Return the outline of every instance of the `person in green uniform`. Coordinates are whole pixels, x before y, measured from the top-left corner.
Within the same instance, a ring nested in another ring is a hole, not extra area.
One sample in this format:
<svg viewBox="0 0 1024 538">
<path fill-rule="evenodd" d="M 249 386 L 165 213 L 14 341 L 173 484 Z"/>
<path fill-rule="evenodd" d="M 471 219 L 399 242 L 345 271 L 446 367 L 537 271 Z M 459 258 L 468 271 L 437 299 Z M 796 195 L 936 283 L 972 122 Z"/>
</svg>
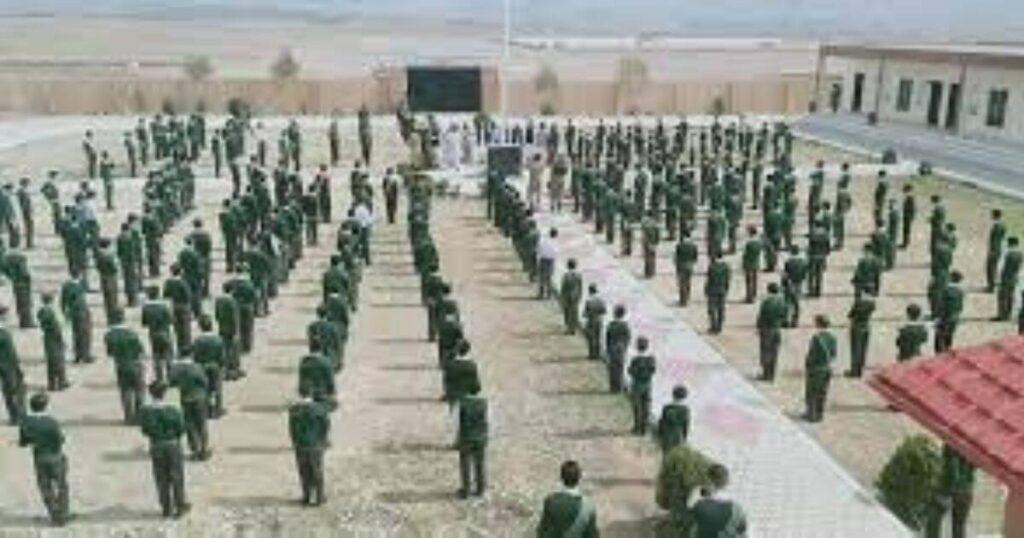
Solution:
<svg viewBox="0 0 1024 538">
<path fill-rule="evenodd" d="M 229 199 L 223 201 L 221 210 L 218 215 L 218 220 L 224 244 L 226 271 L 233 274 L 237 269 L 242 248 L 242 224 L 239 219 L 239 214 L 234 204 Z"/>
<path fill-rule="evenodd" d="M 326 496 L 323 466 L 324 453 L 330 446 L 330 423 L 329 409 L 323 404 L 314 400 L 311 395 L 303 395 L 300 400 L 289 407 L 288 417 L 289 433 L 295 457 L 302 493 L 301 503 L 305 506 L 317 506 L 326 502 Z"/>
<path fill-rule="evenodd" d="M 1015 235 L 1007 240 L 1008 249 L 1003 258 L 999 279 L 997 298 L 997 314 L 994 321 L 1008 321 L 1011 315 L 1022 263 L 1024 259 L 1019 246 L 1019 240 Z"/>
<path fill-rule="evenodd" d="M 844 162 L 843 166 L 846 167 L 840 180 L 837 189 L 835 201 L 835 212 L 832 231 L 834 249 L 841 250 L 844 248 L 846 235 L 846 222 L 847 216 L 852 209 L 852 196 L 849 190 L 849 185 L 848 164 Z"/>
<path fill-rule="evenodd" d="M 209 317 L 204 316 L 199 319 L 201 333 L 195 340 L 193 344 L 193 355 L 195 363 L 201 368 L 205 377 L 205 389 L 207 396 L 207 402 L 205 406 L 206 415 L 211 418 L 219 418 L 225 414 L 223 390 L 227 360 L 226 347 L 221 336 L 213 332 L 213 323 Z"/>
<path fill-rule="evenodd" d="M 395 216 L 397 211 L 400 192 L 400 184 L 397 176 L 392 168 L 387 168 L 383 181 L 382 190 L 384 194 L 386 214 L 388 224 L 394 224 L 395 220 Z"/>
<path fill-rule="evenodd" d="M 707 219 L 706 238 L 706 250 L 708 257 L 714 259 L 716 254 L 722 254 L 722 242 L 724 238 L 726 225 L 724 217 L 720 211 L 712 210 L 709 214 Z"/>
<path fill-rule="evenodd" d="M 32 292 L 32 280 L 26 256 L 21 251 L 13 250 L 3 257 L 3 266 L 4 274 L 12 281 L 19 328 L 25 329 L 35 328 L 36 324 L 33 315 Z"/>
<path fill-rule="evenodd" d="M 458 403 L 458 427 L 456 444 L 459 455 L 460 481 L 459 498 L 466 498 L 470 495 L 482 496 L 486 488 L 486 449 L 489 439 L 488 402 L 480 394 L 480 386 L 469 387 L 469 393 L 461 398 Z"/>
<path fill-rule="evenodd" d="M 897 361 L 902 362 L 912 359 L 920 355 L 923 345 L 927 342 L 929 335 L 927 327 L 921 321 L 922 312 L 920 307 L 916 304 L 911 304 L 906 307 L 907 323 L 899 329 L 896 340 L 897 354 Z"/>
<path fill-rule="evenodd" d="M 660 228 L 653 212 L 649 212 L 642 224 L 642 242 L 643 254 L 644 278 L 649 279 L 653 278 L 656 273 L 657 247 L 660 240 Z"/>
<path fill-rule="evenodd" d="M 824 226 L 816 226 L 810 231 L 807 250 L 807 273 L 808 297 L 820 297 L 822 292 L 824 276 L 827 269 L 827 262 L 831 249 L 830 235 Z"/>
<path fill-rule="evenodd" d="M 684 307 L 688 305 L 691 293 L 691 286 L 694 270 L 698 259 L 699 253 L 696 243 L 691 238 L 691 232 L 688 228 L 680 232 L 680 236 L 675 248 L 674 257 L 674 262 L 676 274 L 676 280 L 679 304 Z"/>
<path fill-rule="evenodd" d="M 318 231 L 319 227 L 320 212 L 316 189 L 316 185 L 310 185 L 305 194 L 301 195 L 300 204 L 302 210 L 301 214 L 304 222 L 305 238 L 306 244 L 312 246 L 318 245 L 319 241 L 319 235 Z"/>
<path fill-rule="evenodd" d="M 181 411 L 164 400 L 166 385 L 154 382 L 149 389 L 151 402 L 140 410 L 139 420 L 142 432 L 149 441 L 149 452 L 152 463 L 153 474 L 163 517 L 167 518 L 172 517 L 179 518 L 187 514 L 191 507 L 187 500 L 185 490 L 185 475 L 181 439 L 185 432 L 185 422 Z"/>
<path fill-rule="evenodd" d="M 329 151 L 331 167 L 337 167 L 340 160 L 340 136 L 337 118 L 332 118 L 328 128 Z"/>
<path fill-rule="evenodd" d="M 135 332 L 120 322 L 108 329 L 105 338 L 105 344 L 108 355 L 113 359 L 123 415 L 125 424 L 137 424 L 139 411 L 143 403 L 145 390 L 145 381 L 144 370 L 141 360 L 144 351 L 141 341 Z"/>
<path fill-rule="evenodd" d="M 147 290 L 147 300 L 142 308 L 141 317 L 141 324 L 147 328 L 152 358 L 153 375 L 155 382 L 162 383 L 166 381 L 170 363 L 174 356 L 174 341 L 171 333 L 173 318 L 171 307 L 164 301 L 160 300 L 160 290 L 158 286 L 149 286 Z"/>
<path fill-rule="evenodd" d="M 104 238 L 99 241 L 99 248 L 96 252 L 96 264 L 99 275 L 105 313 L 108 326 L 120 323 L 124 318 L 124 312 L 119 304 L 118 291 L 118 264 L 111 248 L 110 239 Z"/>
<path fill-rule="evenodd" d="M 845 373 L 846 377 L 858 378 L 862 377 L 869 347 L 871 327 L 871 318 L 875 311 L 875 302 L 869 294 L 862 294 L 855 297 L 852 305 L 848 313 L 851 362 L 849 370 Z"/>
<path fill-rule="evenodd" d="M 222 294 L 218 296 L 214 302 L 214 314 L 217 324 L 217 332 L 224 348 L 223 373 L 223 378 L 232 381 L 242 378 L 246 375 L 241 366 L 241 355 L 239 351 L 239 331 L 241 319 L 241 313 L 238 301 L 231 293 L 229 284 L 225 283 L 222 287 Z"/>
<path fill-rule="evenodd" d="M 938 317 L 935 326 L 934 348 L 936 353 L 941 353 L 950 349 L 953 345 L 956 330 L 962 313 L 964 301 L 964 292 L 960 285 L 964 276 L 958 271 L 952 271 L 949 276 L 949 282 L 940 294 Z"/>
<path fill-rule="evenodd" d="M 704 290 L 706 299 L 710 334 L 717 334 L 721 332 L 724 324 L 725 316 L 725 305 L 731 283 L 731 269 L 727 262 L 723 260 L 721 252 L 714 252 L 711 256 L 711 262 L 709 266 Z"/>
<path fill-rule="evenodd" d="M 622 202 L 619 194 L 613 188 L 608 188 L 603 196 L 604 230 L 605 240 L 607 244 L 611 245 L 615 243 L 616 238 L 617 222 Z"/>
<path fill-rule="evenodd" d="M 184 423 L 185 435 L 188 446 L 193 459 L 197 461 L 206 461 L 210 458 L 208 421 L 209 415 L 209 387 L 207 373 L 202 365 L 193 360 L 191 356 L 185 356 L 173 362 L 170 368 L 169 378 L 170 386 L 179 389 L 180 406 Z"/>
<path fill-rule="evenodd" d="M 75 363 L 89 363 L 93 361 L 92 350 L 92 323 L 91 312 L 87 303 L 85 287 L 82 280 L 77 278 L 70 278 L 63 283 L 60 297 L 61 309 L 66 319 L 70 321 L 72 332 Z"/>
<path fill-rule="evenodd" d="M 575 259 L 570 259 L 567 263 L 567 270 L 563 273 L 561 284 L 559 288 L 560 303 L 566 328 L 566 333 L 571 335 L 575 334 L 579 327 L 579 321 L 580 303 L 582 298 L 583 284 L 582 276 L 577 270 L 577 263 Z"/>
<path fill-rule="evenodd" d="M 358 128 L 361 152 L 362 160 L 368 167 L 371 162 L 373 142 L 372 135 L 371 117 L 367 108 L 363 104 L 358 113 Z"/>
<path fill-rule="evenodd" d="M 916 199 L 913 192 L 913 185 L 907 184 L 903 186 L 903 198 L 901 214 L 902 220 L 902 236 L 900 246 L 901 249 L 908 249 L 911 241 L 913 224 L 916 218 L 917 210 L 917 206 Z"/>
<path fill-rule="evenodd" d="M 311 351 L 322 354 L 326 357 L 331 364 L 333 371 L 337 372 L 341 370 L 343 366 L 341 359 L 341 338 L 336 324 L 328 318 L 326 307 L 322 304 L 316 308 L 316 317 L 307 327 L 307 336 Z"/>
<path fill-rule="evenodd" d="M 437 347 L 439 367 L 444 368 L 448 361 L 454 358 L 457 352 L 457 347 L 459 343 L 464 337 L 463 328 L 459 318 L 457 312 L 438 312 L 441 319 L 439 325 Z"/>
<path fill-rule="evenodd" d="M 820 422 L 823 418 L 828 391 L 832 375 L 832 366 L 837 354 L 837 342 L 835 337 L 829 329 L 830 325 L 828 317 L 824 315 L 816 315 L 815 320 L 816 333 L 811 337 L 808 351 L 805 360 L 805 405 L 806 409 L 804 417 L 808 422 Z"/>
<path fill-rule="evenodd" d="M 29 400 L 30 413 L 23 418 L 19 426 L 19 447 L 32 447 L 33 461 L 37 484 L 45 507 L 54 526 L 62 527 L 70 520 L 69 493 L 67 478 L 68 461 L 63 449 L 65 438 L 59 422 L 47 413 L 49 398 L 45 393 L 36 393 Z"/>
<path fill-rule="evenodd" d="M 986 255 L 985 269 L 986 281 L 986 292 L 991 293 L 995 291 L 997 282 L 997 276 L 999 276 L 999 265 L 1002 258 L 1004 243 L 1007 233 L 1007 228 L 1002 219 L 1002 211 L 998 209 L 991 210 L 991 221 L 988 238 L 988 247 Z"/>
<path fill-rule="evenodd" d="M 620 216 L 619 223 L 621 242 L 620 254 L 624 257 L 631 257 L 633 254 L 633 248 L 635 232 L 640 220 L 639 206 L 634 200 L 629 190 L 625 191 L 619 207 Z"/>
<path fill-rule="evenodd" d="M 630 398 L 633 415 L 633 434 L 642 436 L 646 435 L 651 413 L 651 401 L 652 381 L 656 371 L 656 359 L 649 351 L 649 340 L 645 337 L 637 337 L 637 353 L 631 360 L 628 367 L 628 371 L 630 378 Z"/>
<path fill-rule="evenodd" d="M 212 268 L 212 254 L 213 244 L 211 236 L 205 229 L 200 219 L 195 219 L 193 223 L 194 228 L 187 238 L 186 243 L 191 245 L 192 249 L 187 248 L 183 250 L 179 258 L 183 271 L 183 275 L 197 293 L 200 301 L 210 296 L 210 275 Z M 193 248 L 198 259 L 196 263 L 190 259 Z M 197 269 L 191 269 L 194 263 Z M 197 317 L 200 312 L 196 312 Z"/>
<path fill-rule="evenodd" d="M 584 305 L 584 311 L 585 325 L 584 329 L 588 350 L 588 358 L 591 360 L 598 360 L 601 356 L 601 335 L 604 323 L 604 318 L 607 311 L 607 307 L 603 299 L 599 296 L 597 286 L 591 283 L 588 287 L 588 298 Z"/>
<path fill-rule="evenodd" d="M 708 480 L 710 484 L 703 492 L 702 496 L 691 508 L 694 538 L 742 538 L 747 536 L 748 527 L 747 520 L 744 510 L 738 502 L 725 498 L 722 492 L 729 483 L 729 473 L 725 467 L 717 463 L 711 465 L 708 470 Z"/>
<path fill-rule="evenodd" d="M 877 295 L 880 290 L 881 263 L 869 244 L 866 244 L 863 249 L 863 253 L 856 265 L 851 280 L 854 290 L 854 295 L 866 294 Z"/>
<path fill-rule="evenodd" d="M 32 198 L 29 189 L 29 179 L 24 177 L 20 179 L 16 195 L 25 235 L 25 248 L 29 250 L 33 249 L 34 245 L 34 214 Z"/>
<path fill-rule="evenodd" d="M 142 231 L 148 268 L 148 274 L 150 278 L 154 278 L 158 277 L 160 273 L 162 254 L 162 245 L 163 227 L 154 209 L 148 208 L 145 212 L 142 219 Z"/>
<path fill-rule="evenodd" d="M 948 444 L 944 444 L 942 452 L 942 467 L 939 487 L 941 496 L 946 498 L 951 513 L 951 538 L 967 538 L 967 524 L 973 502 L 976 469 L 974 464 Z M 937 528 L 934 535 L 938 537 L 944 517 L 940 517 L 933 523 Z"/>
<path fill-rule="evenodd" d="M 901 223 L 900 213 L 897 204 L 897 200 L 889 198 L 888 203 L 887 220 L 885 228 L 886 240 L 890 252 L 889 256 L 895 260 L 896 252 L 898 248 Z"/>
<path fill-rule="evenodd" d="M 625 364 L 625 356 L 632 340 L 631 328 L 626 320 L 626 308 L 622 305 L 616 305 L 613 311 L 613 320 L 609 322 L 605 330 L 606 367 L 608 374 L 610 392 L 617 394 L 623 392 L 623 376 Z"/>
<path fill-rule="evenodd" d="M 10 425 L 18 425 L 25 413 L 25 406 L 27 395 L 27 391 L 14 338 L 5 322 L 7 311 L 6 307 L 0 306 L 0 322 L 4 322 L 0 326 L 0 389 L 2 393 Z"/>
<path fill-rule="evenodd" d="M 750 226 L 748 229 L 748 238 L 743 248 L 741 259 L 741 266 L 744 274 L 745 288 L 745 303 L 752 304 L 755 300 L 757 295 L 758 283 L 758 274 L 761 269 L 764 245 L 756 227 Z"/>
<path fill-rule="evenodd" d="M 479 390 L 480 382 L 477 364 L 469 356 L 471 346 L 468 341 L 462 339 L 457 346 L 457 356 L 448 362 L 442 373 L 443 394 L 442 399 L 452 407 L 456 406 L 463 397 L 472 394 L 471 389 Z"/>
<path fill-rule="evenodd" d="M 177 352 L 180 357 L 191 353 L 192 295 L 192 289 L 181 277 L 181 267 L 176 263 L 171 265 L 171 276 L 164 282 L 163 297 L 169 300 L 171 304 L 173 323 Z"/>
<path fill-rule="evenodd" d="M 99 172 L 101 180 L 103 184 L 105 199 L 105 205 L 107 212 L 114 209 L 113 201 L 114 195 L 113 172 L 114 168 L 114 164 L 107 152 L 102 151 L 99 166 Z"/>
<path fill-rule="evenodd" d="M 930 199 L 933 206 L 929 217 L 930 233 L 929 251 L 934 250 L 935 246 L 941 241 L 946 223 L 946 209 L 941 196 L 937 194 L 933 194 Z"/>
<path fill-rule="evenodd" d="M 764 232 L 766 240 L 765 245 L 765 267 L 768 272 L 774 272 L 778 264 L 779 253 L 783 247 L 782 222 L 784 218 L 779 208 L 766 205 L 763 222 Z"/>
<path fill-rule="evenodd" d="M 42 305 L 37 312 L 36 317 L 42 333 L 43 345 L 47 371 L 47 390 L 51 392 L 62 391 L 70 386 L 66 373 L 66 349 L 62 326 L 53 305 L 54 297 L 52 293 L 43 293 L 42 298 Z"/>
<path fill-rule="evenodd" d="M 658 441 L 663 454 L 676 447 L 686 443 L 690 427 L 690 410 L 685 401 L 688 395 L 687 389 L 682 385 L 675 385 L 672 390 L 672 401 L 663 406 L 657 428 Z"/>
<path fill-rule="evenodd" d="M 761 367 L 761 379 L 770 382 L 774 381 L 781 342 L 781 331 L 787 321 L 787 306 L 777 283 L 771 282 L 767 288 L 768 294 L 760 303 L 756 322 L 759 338 L 759 355 Z"/>
<path fill-rule="evenodd" d="M 298 392 L 300 396 L 308 396 L 332 409 L 337 406 L 334 373 L 334 367 L 330 361 L 324 354 L 313 349 L 315 343 L 311 341 L 310 352 L 301 359 L 299 367 Z"/>
<path fill-rule="evenodd" d="M 232 295 L 237 302 L 239 315 L 238 338 L 238 351 L 240 355 L 246 355 L 252 350 L 254 333 L 254 322 L 259 300 L 259 294 L 255 286 L 249 277 L 243 276 L 234 278 L 224 284 L 224 290 Z"/>
<path fill-rule="evenodd" d="M 142 282 L 142 276 L 140 272 L 142 261 L 138 256 L 135 234 L 128 222 L 122 224 L 121 231 L 116 240 L 116 249 L 117 260 L 121 270 L 127 307 L 134 307 L 138 305 L 138 298 Z"/>
<path fill-rule="evenodd" d="M 215 129 L 210 140 L 210 149 L 213 160 L 214 168 L 214 177 L 218 179 L 222 177 L 222 173 L 224 158 L 223 145 L 224 147 L 223 139 L 224 135 L 222 129 Z"/>
<path fill-rule="evenodd" d="M 580 538 L 598 538 L 597 513 L 593 503 L 582 495 L 579 489 L 582 473 L 581 467 L 576 461 L 568 460 L 561 464 L 560 474 L 563 490 L 546 496 L 543 502 L 541 515 L 536 532 L 537 538 L 563 538 L 569 536 Z"/>
<path fill-rule="evenodd" d="M 888 195 L 889 183 L 886 171 L 884 169 L 878 171 L 873 198 L 873 218 L 876 228 L 883 226 L 883 214 L 886 200 Z"/>
</svg>

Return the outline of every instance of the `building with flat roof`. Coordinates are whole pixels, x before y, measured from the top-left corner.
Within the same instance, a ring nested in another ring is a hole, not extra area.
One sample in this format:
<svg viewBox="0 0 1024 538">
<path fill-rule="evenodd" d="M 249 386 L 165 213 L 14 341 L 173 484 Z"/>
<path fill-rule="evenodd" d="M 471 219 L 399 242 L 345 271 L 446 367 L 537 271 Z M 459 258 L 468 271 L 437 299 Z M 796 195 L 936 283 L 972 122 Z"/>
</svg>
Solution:
<svg viewBox="0 0 1024 538">
<path fill-rule="evenodd" d="M 976 138 L 991 138 L 1024 143 L 1024 45 L 937 45 L 822 45 L 819 54 L 816 94 L 822 110 L 866 115 L 876 120 L 920 125 Z"/>
</svg>

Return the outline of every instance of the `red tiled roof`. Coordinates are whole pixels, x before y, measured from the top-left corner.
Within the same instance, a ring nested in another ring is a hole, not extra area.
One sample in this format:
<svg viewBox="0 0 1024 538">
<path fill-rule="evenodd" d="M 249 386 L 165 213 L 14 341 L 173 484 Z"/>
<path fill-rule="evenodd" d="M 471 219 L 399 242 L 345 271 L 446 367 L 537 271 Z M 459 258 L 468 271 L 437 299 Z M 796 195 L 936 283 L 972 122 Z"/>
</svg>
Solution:
<svg viewBox="0 0 1024 538">
<path fill-rule="evenodd" d="M 978 346 L 956 349 L 933 358 L 907 362 L 890 367 L 870 379 L 869 384 L 894 406 L 919 422 L 988 473 L 1012 488 L 1024 490 L 1024 337 L 1015 336 Z"/>
</svg>

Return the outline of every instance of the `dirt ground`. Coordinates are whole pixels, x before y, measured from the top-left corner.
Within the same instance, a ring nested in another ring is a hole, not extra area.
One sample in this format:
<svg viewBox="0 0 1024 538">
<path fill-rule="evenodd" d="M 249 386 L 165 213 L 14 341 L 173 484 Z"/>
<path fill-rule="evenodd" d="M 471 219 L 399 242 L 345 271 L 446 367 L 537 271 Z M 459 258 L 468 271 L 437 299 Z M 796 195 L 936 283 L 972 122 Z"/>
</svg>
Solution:
<svg viewBox="0 0 1024 538">
<path fill-rule="evenodd" d="M 72 389 L 54 395 L 52 409 L 66 428 L 73 510 L 78 517 L 66 530 L 50 532 L 35 488 L 29 451 L 16 449 L 16 431 L 0 427 L 0 536 L 193 536 L 517 536 L 530 533 L 543 495 L 557 488 L 557 467 L 564 458 L 578 458 L 585 470 L 585 491 L 595 499 L 606 536 L 650 536 L 658 511 L 652 499 L 658 452 L 649 442 L 628 435 L 630 420 L 627 401 L 606 395 L 603 372 L 586 361 L 583 340 L 564 335 L 556 305 L 533 300 L 534 289 L 520 272 L 509 244 L 485 225 L 479 200 L 448 199 L 437 202 L 434 223 L 445 275 L 453 281 L 491 404 L 493 439 L 488 455 L 490 490 L 484 500 L 458 501 L 457 456 L 448 449 L 454 436 L 453 417 L 441 401 L 435 347 L 428 343 L 404 224 L 380 225 L 374 236 L 375 264 L 366 271 L 345 369 L 339 378 L 340 409 L 333 414 L 332 447 L 326 461 L 330 500 L 327 507 L 306 511 L 297 506 L 299 491 L 286 429 L 286 408 L 295 393 L 297 363 L 305 349 L 305 326 L 314 316 L 320 277 L 332 248 L 327 240 L 307 252 L 267 318 L 258 321 L 255 352 L 243 360 L 249 376 L 226 387 L 228 415 L 211 424 L 213 459 L 205 463 L 187 462 L 187 482 L 194 513 L 178 524 L 161 521 L 142 435 L 121 425 L 111 362 L 96 348 L 100 360 L 88 366 L 69 366 Z M 31 171 L 59 164 L 70 172 L 81 170 L 77 135 L 19 148 L 0 157 L 7 166 Z M 40 244 L 30 255 L 38 290 L 55 290 L 64 276 L 64 265 L 48 219 L 42 218 Z M 40 389 L 45 375 L 38 332 L 14 329 L 30 387 Z M 198 213 L 212 226 L 227 181 L 202 178 Z M 104 230 L 112 231 L 124 213 L 139 206 L 137 186 L 119 185 L 116 213 L 102 213 Z M 379 121 L 381 165 L 400 159 L 391 122 Z M 305 129 L 310 164 L 326 156 L 324 132 L 318 127 Z M 339 198 L 347 194 L 347 169 L 333 170 Z M 188 223 L 181 223 L 164 248 L 175 254 Z M 98 295 L 92 295 L 98 338 L 104 330 Z M 355 157 L 354 130 L 344 144 L 346 161 Z M 221 249 L 217 246 L 214 290 L 222 276 Z M 138 326 L 138 311 L 130 311 L 129 324 Z M 10 302 L 9 287 L 3 287 L 0 299 Z M 100 146 L 119 139 L 103 135 Z M 210 175 L 205 160 L 199 175 Z"/>
<path fill-rule="evenodd" d="M 651 443 L 630 436 L 628 403 L 605 394 L 603 373 L 585 361 L 583 341 L 563 335 L 556 305 L 537 302 L 507 243 L 485 226 L 479 201 L 446 198 L 437 202 L 434 225 L 445 275 L 453 281 L 492 407 L 493 442 L 488 455 L 491 489 L 484 500 L 457 501 L 457 457 L 447 449 L 453 437 L 453 417 L 439 400 L 440 382 L 434 347 L 428 344 L 403 224 L 380 225 L 374 237 L 375 264 L 366 272 L 345 371 L 339 377 L 340 408 L 333 416 L 332 448 L 326 463 L 331 492 L 329 507 L 303 511 L 296 504 L 298 486 L 286 433 L 285 408 L 294 393 L 297 362 L 304 349 L 304 331 L 315 307 L 319 276 L 330 253 L 329 243 L 308 251 L 267 318 L 259 322 L 256 352 L 245 360 L 250 376 L 227 387 L 228 416 L 212 424 L 213 460 L 187 464 L 190 495 L 197 508 L 186 521 L 170 525 L 159 520 L 142 435 L 120 425 L 111 365 L 107 360 L 69 370 L 74 387 L 54 397 L 54 412 L 66 422 L 73 508 L 79 517 L 64 535 L 89 536 L 113 530 L 127 535 L 350 536 L 383 532 L 390 536 L 515 536 L 530 533 L 543 494 L 557 487 L 557 465 L 568 456 L 583 462 L 586 491 L 594 497 L 606 536 L 649 536 L 658 515 L 652 495 L 658 455 Z M 955 266 L 967 275 L 967 315 L 957 343 L 981 342 L 1010 333 L 1011 325 L 987 322 L 994 310 L 994 297 L 980 293 L 984 242 L 969 240 L 986 233 L 988 208 L 1001 205 L 1012 215 L 1015 203 L 935 178 L 894 178 L 893 193 L 903 181 L 914 181 L 921 209 L 911 249 L 898 255 L 897 269 L 886 275 L 872 334 L 869 370 L 893 362 L 895 333 L 908 301 L 923 301 L 927 272 L 927 194 L 941 191 L 961 235 Z M 784 335 L 781 374 L 773 386 L 757 382 L 756 341 L 751 337 L 756 307 L 741 304 L 742 283 L 735 277 L 724 332 L 710 341 L 794 420 L 802 410 L 802 361 L 813 315 L 822 311 L 832 316 L 841 340 L 840 369 L 848 362 L 844 319 L 852 294 L 848 283 L 858 248 L 870 229 L 870 200 L 874 179 L 857 177 L 848 247 L 831 258 L 824 298 L 804 301 L 801 326 Z M 834 383 L 825 423 L 802 426 L 863 484 L 870 488 L 876 475 L 902 437 L 922 431 L 909 419 L 889 411 L 864 383 L 840 378 Z M 30 470 L 30 454 L 14 447 L 14 430 L 0 427 L 0 527 L 0 536 L 37 536 L 47 529 Z M 69 135 L 0 152 L 4 174 L 39 173 L 55 165 L 68 176 L 81 172 L 80 137 Z M 41 244 L 30 256 L 40 290 L 54 289 L 64 277 L 63 260 L 39 201 Z M 971 534 L 998 533 L 1003 493 L 990 478 L 979 479 Z M 44 377 L 37 332 L 15 330 L 30 384 L 39 388 Z M 865 160 L 818 144 L 797 143 L 797 164 Z M 661 245 L 658 276 L 648 284 L 670 304 L 675 296 L 671 265 L 671 244 Z M 378 168 L 402 158 L 390 121 L 377 121 Z M 213 226 L 216 208 L 227 189 L 225 182 L 204 178 L 199 213 Z M 327 156 L 322 122 L 304 125 L 310 166 Z M 137 189 L 125 184 L 118 197 L 118 215 L 103 213 L 105 230 L 112 230 L 125 211 L 139 206 Z M 681 315 L 699 329 L 707 325 L 700 293 Z M 122 156 L 119 133 L 99 133 L 99 144 Z M 343 147 L 345 160 L 355 159 L 355 132 L 349 128 Z M 334 170 L 338 197 L 345 197 L 347 168 Z M 165 250 L 174 253 L 188 223 L 181 223 Z M 199 175 L 210 176 L 209 163 L 203 161 Z M 640 275 L 640 257 L 627 262 Z M 99 313 L 99 296 L 90 298 Z M 10 303 L 8 286 L 0 294 Z"/>
</svg>

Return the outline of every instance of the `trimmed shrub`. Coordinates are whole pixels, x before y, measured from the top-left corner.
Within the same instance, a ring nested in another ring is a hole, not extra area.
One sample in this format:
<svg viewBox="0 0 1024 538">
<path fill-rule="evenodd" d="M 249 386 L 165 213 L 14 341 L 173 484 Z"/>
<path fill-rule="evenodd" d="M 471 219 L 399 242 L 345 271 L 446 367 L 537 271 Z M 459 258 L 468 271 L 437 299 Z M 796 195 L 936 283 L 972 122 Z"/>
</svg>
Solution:
<svg viewBox="0 0 1024 538">
<path fill-rule="evenodd" d="M 669 512 L 669 526 L 673 532 L 684 533 L 689 529 L 690 523 L 688 501 L 696 490 L 709 485 L 708 470 L 714 462 L 695 449 L 684 444 L 668 451 L 663 458 L 656 485 L 656 501 L 659 507 Z"/>
<path fill-rule="evenodd" d="M 942 457 L 939 449 L 931 439 L 922 435 L 915 435 L 906 439 L 894 453 L 880 473 L 876 482 L 881 502 L 908 527 L 917 530 L 923 528 L 929 519 L 933 517 L 940 497 L 940 483 L 942 467 Z"/>
</svg>

